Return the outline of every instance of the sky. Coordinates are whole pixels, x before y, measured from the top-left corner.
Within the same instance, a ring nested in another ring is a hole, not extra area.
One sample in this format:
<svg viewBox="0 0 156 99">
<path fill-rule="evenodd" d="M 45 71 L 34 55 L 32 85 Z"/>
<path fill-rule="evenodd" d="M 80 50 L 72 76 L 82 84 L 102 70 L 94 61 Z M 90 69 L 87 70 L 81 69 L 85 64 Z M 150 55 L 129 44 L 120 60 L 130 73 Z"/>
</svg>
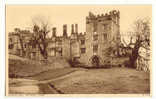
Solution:
<svg viewBox="0 0 156 99">
<path fill-rule="evenodd" d="M 152 6 L 150 5 L 7 5 L 6 8 L 6 33 L 14 31 L 14 28 L 29 29 L 31 29 L 33 19 L 39 16 L 47 20 L 51 27 L 56 27 L 57 29 L 57 35 L 62 35 L 63 29 L 63 24 L 67 24 L 67 30 L 70 35 L 71 31 L 71 24 L 78 24 L 78 32 L 82 32 L 82 33 L 86 31 L 86 16 L 88 16 L 89 12 L 89 11 L 97 15 L 98 14 L 103 14 L 107 13 L 112 10 L 119 10 L 120 12 L 120 32 L 124 33 L 132 30 L 132 26 L 135 20 L 139 19 L 148 18 L 152 20 Z"/>
</svg>

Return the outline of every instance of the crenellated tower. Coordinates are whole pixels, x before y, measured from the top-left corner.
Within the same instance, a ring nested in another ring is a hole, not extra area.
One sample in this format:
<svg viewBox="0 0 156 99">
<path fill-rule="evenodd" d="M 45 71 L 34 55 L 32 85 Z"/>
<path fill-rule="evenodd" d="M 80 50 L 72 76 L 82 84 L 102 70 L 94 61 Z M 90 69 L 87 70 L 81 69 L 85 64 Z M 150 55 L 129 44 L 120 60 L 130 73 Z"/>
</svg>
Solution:
<svg viewBox="0 0 156 99">
<path fill-rule="evenodd" d="M 96 15 L 91 12 L 89 12 L 89 16 L 86 17 L 86 33 L 85 37 L 86 41 L 86 51 L 85 58 L 81 60 L 87 61 L 88 60 L 92 60 L 91 57 L 95 56 L 100 57 L 101 61 L 104 62 L 107 56 L 108 56 L 106 52 L 107 52 L 108 47 L 113 47 L 112 49 L 117 51 L 118 48 L 117 47 L 120 41 L 120 12 L 116 10 L 113 10 L 108 13 L 97 15 Z"/>
</svg>

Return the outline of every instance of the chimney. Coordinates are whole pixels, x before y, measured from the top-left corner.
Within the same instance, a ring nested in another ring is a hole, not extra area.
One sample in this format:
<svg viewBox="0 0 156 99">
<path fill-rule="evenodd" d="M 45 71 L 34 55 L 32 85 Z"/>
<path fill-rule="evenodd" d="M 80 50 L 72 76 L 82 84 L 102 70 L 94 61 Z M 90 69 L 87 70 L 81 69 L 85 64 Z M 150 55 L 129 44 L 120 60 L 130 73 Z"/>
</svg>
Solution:
<svg viewBox="0 0 156 99">
<path fill-rule="evenodd" d="M 72 24 L 71 27 L 71 34 L 74 34 L 74 24 Z"/>
<path fill-rule="evenodd" d="M 56 27 L 55 27 L 53 28 L 52 29 L 52 37 L 56 37 Z"/>
<path fill-rule="evenodd" d="M 78 24 L 75 24 L 75 33 L 78 34 Z"/>
<path fill-rule="evenodd" d="M 65 23 L 63 26 L 63 36 L 66 37 L 67 37 L 67 25 Z"/>
</svg>

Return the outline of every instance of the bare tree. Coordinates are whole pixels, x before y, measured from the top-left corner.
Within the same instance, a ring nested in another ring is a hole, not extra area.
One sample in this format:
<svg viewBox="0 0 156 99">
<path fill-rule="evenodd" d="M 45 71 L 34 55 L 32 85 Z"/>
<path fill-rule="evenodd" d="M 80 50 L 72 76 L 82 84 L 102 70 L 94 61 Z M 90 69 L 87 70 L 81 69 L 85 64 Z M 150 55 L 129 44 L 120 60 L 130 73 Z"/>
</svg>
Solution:
<svg viewBox="0 0 156 99">
<path fill-rule="evenodd" d="M 33 32 L 34 34 L 31 41 L 31 44 L 33 44 L 33 46 L 37 46 L 38 47 L 41 54 L 46 60 L 47 58 L 47 51 L 48 41 L 47 43 L 48 34 L 50 31 L 50 26 L 48 25 L 50 25 L 48 20 L 47 20 L 42 17 L 38 16 L 39 17 L 35 17 L 32 19 L 33 23 Z"/>
<path fill-rule="evenodd" d="M 134 28 L 133 26 L 134 32 L 131 32 L 130 41 L 130 43 L 128 44 L 123 40 L 127 47 L 130 47 L 131 43 L 132 45 L 132 40 L 136 41 L 134 42 L 133 43 L 134 47 L 132 49 L 132 53 L 129 57 L 130 61 L 130 65 L 129 63 L 130 66 L 135 68 L 135 63 L 139 55 L 139 54 L 138 52 L 140 47 L 142 46 L 143 42 L 145 42 L 149 44 L 150 46 L 150 21 L 147 19 L 138 19 L 140 20 L 136 20 L 134 23 Z"/>
<path fill-rule="evenodd" d="M 25 56 L 26 52 L 25 47 L 26 42 L 25 41 L 25 33 L 26 35 L 31 33 L 30 32 L 29 30 L 23 30 L 19 28 L 15 28 L 13 33 L 15 33 L 17 35 L 21 49 L 22 53 L 21 52 L 22 56 Z"/>
</svg>

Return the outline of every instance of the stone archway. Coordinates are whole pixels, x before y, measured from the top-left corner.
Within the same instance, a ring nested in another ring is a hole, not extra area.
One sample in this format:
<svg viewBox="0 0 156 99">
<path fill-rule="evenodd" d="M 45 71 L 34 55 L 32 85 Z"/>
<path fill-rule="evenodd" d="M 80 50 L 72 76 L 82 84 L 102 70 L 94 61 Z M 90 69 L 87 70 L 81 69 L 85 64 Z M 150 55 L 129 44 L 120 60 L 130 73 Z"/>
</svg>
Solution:
<svg viewBox="0 0 156 99">
<path fill-rule="evenodd" d="M 93 55 L 91 58 L 91 63 L 93 67 L 99 67 L 100 65 L 100 59 L 97 55 Z"/>
</svg>

